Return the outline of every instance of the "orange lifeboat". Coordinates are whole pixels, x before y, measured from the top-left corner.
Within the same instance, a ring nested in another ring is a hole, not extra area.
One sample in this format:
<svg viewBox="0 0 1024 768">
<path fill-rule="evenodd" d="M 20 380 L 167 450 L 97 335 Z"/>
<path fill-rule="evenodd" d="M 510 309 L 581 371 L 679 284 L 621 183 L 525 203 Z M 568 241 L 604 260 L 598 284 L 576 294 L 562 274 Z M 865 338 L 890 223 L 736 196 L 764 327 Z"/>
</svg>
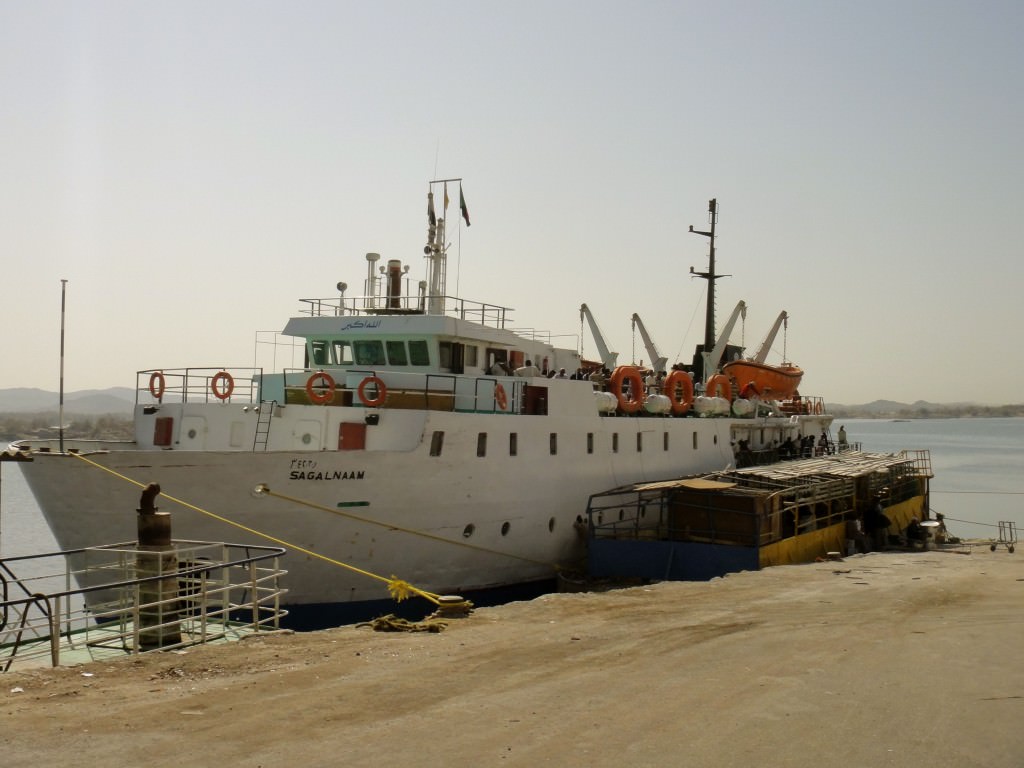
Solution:
<svg viewBox="0 0 1024 768">
<path fill-rule="evenodd" d="M 774 366 L 747 360 L 738 360 L 723 365 L 723 372 L 735 381 L 742 391 L 752 385 L 762 400 L 789 400 L 795 394 L 802 379 L 803 373 L 802 369 L 791 365 Z"/>
</svg>

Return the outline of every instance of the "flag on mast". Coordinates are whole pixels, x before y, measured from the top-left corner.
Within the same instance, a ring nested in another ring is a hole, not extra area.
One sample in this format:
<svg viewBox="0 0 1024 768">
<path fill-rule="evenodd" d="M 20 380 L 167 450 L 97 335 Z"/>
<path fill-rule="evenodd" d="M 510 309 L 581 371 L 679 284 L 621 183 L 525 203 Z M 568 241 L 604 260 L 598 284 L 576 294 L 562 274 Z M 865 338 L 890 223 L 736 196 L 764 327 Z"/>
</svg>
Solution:
<svg viewBox="0 0 1024 768">
<path fill-rule="evenodd" d="M 432 191 L 428 191 L 428 208 L 427 212 L 429 225 L 432 228 L 436 226 L 436 217 L 434 208 L 433 195 Z"/>
<path fill-rule="evenodd" d="M 443 205 L 445 216 L 447 216 L 447 210 L 449 206 L 449 197 L 447 189 L 447 182 L 444 182 L 443 191 L 444 189 Z"/>
<path fill-rule="evenodd" d="M 465 200 L 460 182 L 460 206 L 461 214 L 465 221 L 467 225 L 467 227 L 470 226 L 470 221 L 468 209 Z"/>
</svg>

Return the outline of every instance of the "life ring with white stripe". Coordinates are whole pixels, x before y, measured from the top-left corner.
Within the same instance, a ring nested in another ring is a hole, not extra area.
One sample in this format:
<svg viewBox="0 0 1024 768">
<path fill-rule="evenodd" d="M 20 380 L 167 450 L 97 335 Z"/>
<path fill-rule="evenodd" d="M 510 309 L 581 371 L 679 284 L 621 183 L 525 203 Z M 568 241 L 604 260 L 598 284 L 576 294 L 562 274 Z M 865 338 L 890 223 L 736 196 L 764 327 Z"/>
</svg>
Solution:
<svg viewBox="0 0 1024 768">
<path fill-rule="evenodd" d="M 644 383 L 638 368 L 634 366 L 618 366 L 613 372 L 609 380 L 609 391 L 617 398 L 619 411 L 628 414 L 639 412 L 644 403 Z M 624 389 L 624 382 L 629 382 L 629 396 L 627 399 Z"/>
<path fill-rule="evenodd" d="M 213 395 L 217 398 L 223 401 L 229 398 L 233 392 L 234 386 L 234 380 L 230 373 L 222 370 L 213 376 L 210 384 Z M 221 382 L 225 383 L 221 387 Z"/>
<path fill-rule="evenodd" d="M 336 387 L 336 382 L 330 374 L 322 371 L 318 371 L 310 376 L 307 380 L 305 388 L 307 395 L 312 403 L 317 404 L 324 404 L 332 400 L 334 396 Z M 318 382 L 322 382 L 318 386 Z"/>
<path fill-rule="evenodd" d="M 671 405 L 671 410 L 674 415 L 683 415 L 687 413 L 692 405 L 694 394 L 693 381 L 685 370 L 673 370 L 666 378 L 663 385 L 663 393 L 669 398 Z"/>
<path fill-rule="evenodd" d="M 723 374 L 715 374 L 708 379 L 705 388 L 705 392 L 707 396 L 712 397 L 717 396 L 722 397 L 728 401 L 732 402 L 732 386 L 727 376 Z"/>
<path fill-rule="evenodd" d="M 149 382 L 149 391 L 156 400 L 161 400 L 166 388 L 166 382 L 164 374 L 160 371 L 156 371 L 151 374 Z"/>
<path fill-rule="evenodd" d="M 378 376 L 371 376 L 363 379 L 360 383 L 357 389 L 357 395 L 360 401 L 367 407 L 377 407 L 381 405 L 385 402 L 387 391 L 385 384 Z M 365 389 L 372 384 L 376 387 L 377 396 L 373 398 L 367 397 Z"/>
</svg>

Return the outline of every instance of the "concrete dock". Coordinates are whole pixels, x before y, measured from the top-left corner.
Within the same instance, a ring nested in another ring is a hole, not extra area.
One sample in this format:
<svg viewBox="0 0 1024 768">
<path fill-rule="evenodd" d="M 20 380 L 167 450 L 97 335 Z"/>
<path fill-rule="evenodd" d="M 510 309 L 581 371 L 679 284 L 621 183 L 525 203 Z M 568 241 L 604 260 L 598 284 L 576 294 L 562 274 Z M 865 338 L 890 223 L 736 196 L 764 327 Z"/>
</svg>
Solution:
<svg viewBox="0 0 1024 768">
<path fill-rule="evenodd" d="M 154 654 L 79 667 L 0 674 L 0 754 L 6 767 L 64 763 L 142 765 L 320 766 L 402 764 L 458 766 L 815 766 L 1019 766 L 1024 764 L 1024 660 L 1024 562 L 1019 555 L 976 547 L 971 554 L 930 552 L 859 555 L 844 560 L 747 572 L 704 583 L 666 583 L 600 593 L 561 594 L 474 612 L 469 618 L 452 620 L 444 632 L 386 634 L 348 627 L 307 634 L 250 639 L 236 644 Z"/>
</svg>

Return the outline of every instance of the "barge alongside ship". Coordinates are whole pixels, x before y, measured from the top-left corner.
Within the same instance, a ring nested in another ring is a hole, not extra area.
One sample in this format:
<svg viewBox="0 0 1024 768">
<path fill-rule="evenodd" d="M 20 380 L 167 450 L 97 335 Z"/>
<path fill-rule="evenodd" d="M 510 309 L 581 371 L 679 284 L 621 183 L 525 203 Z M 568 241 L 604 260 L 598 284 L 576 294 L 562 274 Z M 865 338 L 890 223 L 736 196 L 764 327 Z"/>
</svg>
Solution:
<svg viewBox="0 0 1024 768">
<path fill-rule="evenodd" d="M 931 464 L 929 451 L 904 451 L 897 454 L 875 454 L 852 450 L 835 454 L 713 473 L 700 477 L 630 485 L 593 495 L 588 506 L 589 531 L 588 561 L 590 575 L 602 578 L 638 577 L 663 580 L 703 580 L 743 570 L 754 570 L 777 565 L 802 563 L 848 553 L 851 547 L 863 550 L 866 523 L 879 507 L 885 515 L 879 534 L 887 539 L 905 530 L 912 521 L 928 519 Z"/>
</svg>

